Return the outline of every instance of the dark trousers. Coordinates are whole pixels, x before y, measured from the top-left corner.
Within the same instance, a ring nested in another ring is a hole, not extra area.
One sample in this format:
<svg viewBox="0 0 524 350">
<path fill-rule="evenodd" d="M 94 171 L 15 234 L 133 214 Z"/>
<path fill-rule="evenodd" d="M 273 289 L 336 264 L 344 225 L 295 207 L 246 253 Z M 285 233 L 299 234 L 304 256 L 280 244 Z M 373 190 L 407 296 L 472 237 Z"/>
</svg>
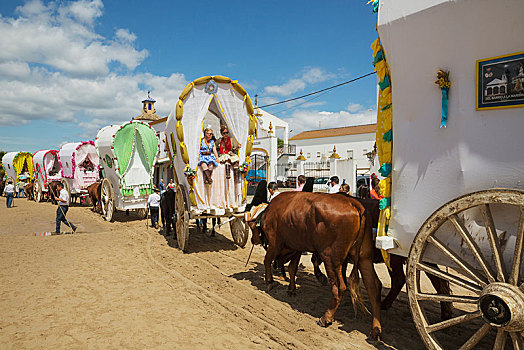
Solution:
<svg viewBox="0 0 524 350">
<path fill-rule="evenodd" d="M 13 202 L 14 194 L 13 192 L 6 192 L 6 202 L 7 208 L 11 208 Z"/>
<path fill-rule="evenodd" d="M 151 222 L 152 226 L 156 226 L 157 223 L 158 225 L 159 217 L 159 207 L 152 207 L 151 205 L 150 210 Z"/>
<path fill-rule="evenodd" d="M 61 222 L 65 222 L 63 223 L 71 228 L 76 227 L 66 219 L 65 214 L 66 214 L 68 210 L 68 206 L 63 206 L 59 205 L 56 214 L 57 214 L 56 219 L 56 228 L 55 232 L 60 234 L 60 230 Z"/>
</svg>

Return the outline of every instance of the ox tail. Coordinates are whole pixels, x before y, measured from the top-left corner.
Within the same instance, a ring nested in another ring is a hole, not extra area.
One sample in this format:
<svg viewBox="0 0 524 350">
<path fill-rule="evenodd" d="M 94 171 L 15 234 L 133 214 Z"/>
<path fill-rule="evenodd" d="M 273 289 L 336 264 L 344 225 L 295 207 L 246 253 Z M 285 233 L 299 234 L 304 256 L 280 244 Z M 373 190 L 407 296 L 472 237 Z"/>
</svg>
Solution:
<svg viewBox="0 0 524 350">
<path fill-rule="evenodd" d="M 354 254 L 351 254 L 351 248 L 345 263 L 346 263 L 347 265 L 350 255 L 353 261 L 353 266 L 352 270 L 350 274 L 349 287 L 350 298 L 351 298 L 355 315 L 356 316 L 358 312 L 357 306 L 362 312 L 366 314 L 371 314 L 367 308 L 364 304 L 360 286 L 359 269 L 358 269 L 361 245 L 364 239 L 364 235 L 366 234 L 368 225 L 371 226 L 371 220 L 368 219 L 365 211 L 359 210 L 360 218 L 360 224 L 358 236 L 354 244 L 355 250 Z"/>
</svg>

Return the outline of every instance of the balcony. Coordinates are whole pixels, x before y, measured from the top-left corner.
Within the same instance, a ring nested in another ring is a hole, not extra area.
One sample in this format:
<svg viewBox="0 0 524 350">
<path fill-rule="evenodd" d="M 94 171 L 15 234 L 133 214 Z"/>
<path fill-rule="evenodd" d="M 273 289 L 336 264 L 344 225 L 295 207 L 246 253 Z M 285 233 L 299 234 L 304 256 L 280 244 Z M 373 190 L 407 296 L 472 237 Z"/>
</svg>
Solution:
<svg viewBox="0 0 524 350">
<path fill-rule="evenodd" d="M 288 144 L 284 144 L 283 147 L 281 147 L 277 148 L 277 154 L 278 156 L 285 155 L 292 156 L 296 156 L 296 145 Z"/>
</svg>

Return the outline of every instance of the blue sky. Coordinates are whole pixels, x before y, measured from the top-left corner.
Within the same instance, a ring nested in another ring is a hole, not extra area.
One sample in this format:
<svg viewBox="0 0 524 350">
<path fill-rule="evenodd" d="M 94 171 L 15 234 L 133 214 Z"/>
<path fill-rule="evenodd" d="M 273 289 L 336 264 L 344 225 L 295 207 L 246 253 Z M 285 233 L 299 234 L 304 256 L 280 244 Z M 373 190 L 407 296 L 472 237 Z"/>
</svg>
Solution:
<svg viewBox="0 0 524 350">
<path fill-rule="evenodd" d="M 262 105 L 301 95 L 348 80 L 372 71 L 370 43 L 376 38 L 375 26 L 376 18 L 366 0 L 326 1 L 138 1 L 134 0 L 26 1 L 2 0 L 0 6 L 0 150 L 22 150 L 34 151 L 47 148 L 55 149 L 65 142 L 94 139 L 100 127 L 129 120 L 140 114 L 142 100 L 149 89 L 156 100 L 157 115 L 168 116 L 180 92 L 188 82 L 205 75 L 223 75 L 239 81 L 253 98 L 256 93 Z M 376 77 L 372 76 L 312 98 L 265 109 L 289 122 L 294 134 L 304 130 L 351 125 L 374 122 L 376 91 Z"/>
</svg>

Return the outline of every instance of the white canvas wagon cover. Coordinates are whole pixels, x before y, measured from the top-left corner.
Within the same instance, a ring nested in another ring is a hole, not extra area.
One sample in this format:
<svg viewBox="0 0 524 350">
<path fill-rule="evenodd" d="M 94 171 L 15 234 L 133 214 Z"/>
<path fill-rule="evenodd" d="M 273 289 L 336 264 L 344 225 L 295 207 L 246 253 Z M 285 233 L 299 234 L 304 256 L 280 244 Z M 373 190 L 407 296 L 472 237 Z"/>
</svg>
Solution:
<svg viewBox="0 0 524 350">
<path fill-rule="evenodd" d="M 73 179 L 73 188 L 78 189 L 83 189 L 98 180 L 98 171 L 100 167 L 100 161 L 93 141 L 83 141 L 85 142 L 68 143 L 64 144 L 59 150 L 58 154 L 61 170 L 61 174 L 63 178 Z M 83 165 L 87 160 L 92 166 L 92 170 L 83 169 Z"/>
</svg>

